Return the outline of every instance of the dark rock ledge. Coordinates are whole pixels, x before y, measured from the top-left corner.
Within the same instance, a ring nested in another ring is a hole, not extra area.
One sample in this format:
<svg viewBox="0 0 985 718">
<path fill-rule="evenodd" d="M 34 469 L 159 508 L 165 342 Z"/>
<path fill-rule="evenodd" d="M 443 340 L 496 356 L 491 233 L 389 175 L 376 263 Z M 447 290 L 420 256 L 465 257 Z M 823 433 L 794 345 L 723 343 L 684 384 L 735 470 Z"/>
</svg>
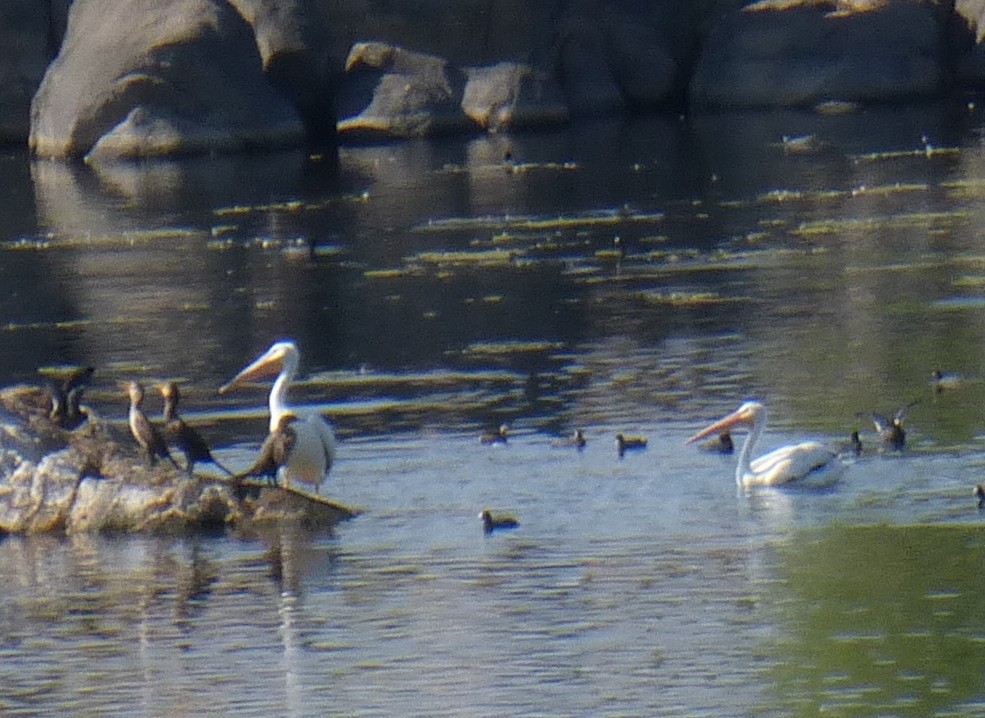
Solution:
<svg viewBox="0 0 985 718">
<path fill-rule="evenodd" d="M 274 523 L 287 522 L 310 528 L 327 528 L 356 515 L 357 511 L 315 496 L 278 488 L 239 487 L 216 477 L 200 475 L 191 477 L 162 462 L 153 468 L 133 450 L 117 442 L 107 423 L 90 412 L 88 420 L 71 432 L 48 420 L 49 400 L 39 387 L 15 386 L 0 390 L 0 533 L 27 534 L 46 532 L 155 532 L 174 533 L 228 529 L 247 531 Z"/>
</svg>

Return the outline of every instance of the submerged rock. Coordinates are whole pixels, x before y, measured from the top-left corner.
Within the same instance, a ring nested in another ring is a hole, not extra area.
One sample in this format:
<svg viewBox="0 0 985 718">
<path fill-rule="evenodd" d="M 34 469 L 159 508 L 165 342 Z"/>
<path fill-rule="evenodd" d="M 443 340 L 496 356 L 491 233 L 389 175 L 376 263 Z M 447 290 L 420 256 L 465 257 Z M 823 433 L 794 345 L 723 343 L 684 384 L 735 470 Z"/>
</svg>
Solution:
<svg viewBox="0 0 985 718">
<path fill-rule="evenodd" d="M 318 497 L 288 489 L 235 483 L 215 477 L 187 475 L 164 462 L 152 467 L 135 451 L 115 440 L 109 426 L 90 412 L 88 420 L 73 431 L 66 430 L 49 420 L 50 400 L 41 387 L 17 386 L 0 390 L 0 533 L 80 532 L 103 531 L 139 532 L 144 531 L 175 532 L 229 528 L 248 530 L 262 524 L 287 521 L 310 527 L 329 527 L 356 515 L 356 511 Z"/>
</svg>

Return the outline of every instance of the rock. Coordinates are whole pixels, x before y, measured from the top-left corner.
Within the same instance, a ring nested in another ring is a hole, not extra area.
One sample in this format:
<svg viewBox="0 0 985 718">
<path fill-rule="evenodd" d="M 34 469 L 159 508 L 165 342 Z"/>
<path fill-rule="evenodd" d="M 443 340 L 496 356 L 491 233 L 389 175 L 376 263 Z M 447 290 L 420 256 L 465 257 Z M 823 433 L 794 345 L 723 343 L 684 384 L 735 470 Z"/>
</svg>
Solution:
<svg viewBox="0 0 985 718">
<path fill-rule="evenodd" d="M 466 81 L 461 107 L 465 114 L 478 125 L 490 131 L 561 124 L 569 120 L 569 113 L 559 88 L 547 77 L 525 64 L 504 62 L 488 67 L 465 68 Z"/>
<path fill-rule="evenodd" d="M 253 148 L 295 145 L 303 140 L 303 127 L 295 110 L 266 82 L 253 33 L 245 20 L 226 3 L 213 0 L 76 0 L 71 7 L 66 35 L 60 53 L 49 68 L 31 106 L 31 148 L 38 156 L 101 159 L 235 151 Z"/>
<path fill-rule="evenodd" d="M 327 39 L 330 34 L 317 7 L 317 0 L 228 0 L 252 27 L 266 78 L 295 108 L 303 121 L 309 145 L 329 145 L 335 143 L 334 78 L 341 66 L 341 58 L 332 58 Z"/>
<path fill-rule="evenodd" d="M 830 99 L 857 101 L 885 101 L 933 95 L 945 90 L 949 77 L 941 48 L 947 16 L 936 4 L 900 0 L 857 0 L 853 2 L 821 2 L 817 0 L 764 0 L 723 15 L 706 38 L 690 82 L 690 100 L 694 105 L 735 106 L 808 105 Z"/>
<path fill-rule="evenodd" d="M 691 35 L 689 14 L 676 2 L 641 3 L 630 0 L 610 3 L 574 2 L 567 9 L 565 20 L 558 27 L 556 71 L 573 115 L 606 114 L 632 108 L 661 106 L 671 102 L 680 92 L 677 86 L 680 63 L 676 54 L 684 51 L 679 38 Z"/>
<path fill-rule="evenodd" d="M 340 136 L 354 138 L 421 137 L 469 129 L 470 125 L 460 105 L 463 92 L 463 83 L 460 76 L 452 77 L 444 59 L 380 42 L 360 42 L 352 47 L 345 64 L 346 76 L 338 97 L 338 114 L 341 119 L 337 127 Z"/>
<path fill-rule="evenodd" d="M 50 45 L 53 17 L 51 10 L 43 3 L 33 0 L 4 0 L 0 5 L 0 143 L 26 141 L 29 133 L 31 100 L 41 81 L 49 62 L 55 51 Z"/>
<path fill-rule="evenodd" d="M 356 510 L 297 491 L 256 485 L 238 487 L 219 478 L 202 476 L 191 477 L 163 461 L 151 468 L 136 452 L 116 442 L 109 427 L 90 411 L 88 421 L 70 432 L 47 420 L 48 398 L 39 387 L 19 386 L 0 390 L 0 533 L 17 533 L 117 531 L 181 532 L 230 528 L 248 531 L 265 524 L 284 522 L 325 529 L 356 515 Z"/>
</svg>

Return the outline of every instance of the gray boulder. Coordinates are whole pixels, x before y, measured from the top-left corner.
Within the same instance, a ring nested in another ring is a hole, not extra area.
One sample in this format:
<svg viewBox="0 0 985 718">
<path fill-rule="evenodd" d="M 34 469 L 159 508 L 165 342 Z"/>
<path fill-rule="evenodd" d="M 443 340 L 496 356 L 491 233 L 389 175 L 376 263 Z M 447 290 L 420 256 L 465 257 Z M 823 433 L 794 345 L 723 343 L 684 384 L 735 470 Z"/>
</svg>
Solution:
<svg viewBox="0 0 985 718">
<path fill-rule="evenodd" d="M 43 390 L 29 385 L 0 389 L 0 533 L 84 532 L 103 531 L 144 532 L 181 532 L 230 528 L 248 532 L 269 524 L 287 522 L 311 528 L 328 528 L 357 514 L 354 510 L 317 497 L 279 488 L 239 487 L 217 478 L 186 475 L 164 461 L 151 468 L 144 457 L 114 439 L 112 429 L 89 410 L 88 419 L 73 431 L 62 428 L 49 419 L 50 402 Z"/>
<path fill-rule="evenodd" d="M 47 157 L 125 158 L 228 151 L 300 144 L 304 130 L 296 111 L 265 81 L 254 35 L 246 21 L 225 2 L 207 0 L 78 0 L 71 6 L 66 35 L 60 53 L 49 68 L 32 104 L 30 146 L 37 155 Z"/>
<path fill-rule="evenodd" d="M 569 112 L 559 87 L 545 75 L 524 64 L 503 62 L 489 67 L 465 68 L 466 83 L 461 104 L 463 112 L 479 126 L 492 132 L 501 130 L 561 124 L 569 120 Z"/>
<path fill-rule="evenodd" d="M 815 0 L 763 0 L 723 15 L 705 39 L 690 82 L 690 100 L 695 105 L 735 106 L 807 105 L 830 99 L 857 101 L 884 101 L 935 95 L 948 85 L 949 74 L 942 50 L 948 15 L 939 5 L 928 2 L 857 0 L 853 2 L 819 2 Z"/>
<path fill-rule="evenodd" d="M 0 5 L 0 144 L 8 142 L 24 142 L 29 134 L 31 100 L 41 81 L 54 50 L 49 44 L 54 20 L 53 15 L 47 4 L 31 0 L 4 0 Z"/>
<path fill-rule="evenodd" d="M 338 131 L 341 138 L 417 137 L 467 130 L 470 125 L 461 107 L 464 83 L 461 74 L 449 71 L 446 61 L 440 57 L 412 51 L 382 42 L 361 42 L 353 45 L 345 64 L 346 75 L 338 99 Z"/>
</svg>

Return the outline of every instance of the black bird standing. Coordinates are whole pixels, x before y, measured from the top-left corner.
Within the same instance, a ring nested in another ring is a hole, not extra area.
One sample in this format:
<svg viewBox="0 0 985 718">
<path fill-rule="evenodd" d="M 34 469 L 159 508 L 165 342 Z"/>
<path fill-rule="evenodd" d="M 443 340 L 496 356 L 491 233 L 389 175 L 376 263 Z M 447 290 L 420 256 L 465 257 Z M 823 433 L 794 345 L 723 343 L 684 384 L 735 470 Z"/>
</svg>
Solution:
<svg viewBox="0 0 985 718">
<path fill-rule="evenodd" d="M 81 407 L 82 394 L 88 385 L 94 372 L 94 367 L 86 366 L 77 369 L 70 373 L 60 384 L 49 378 L 44 381 L 44 388 L 51 402 L 51 409 L 49 413 L 49 418 L 63 428 L 72 429 L 78 426 L 87 418 L 86 413 Z"/>
<path fill-rule="evenodd" d="M 169 452 L 166 444 L 158 430 L 147 418 L 142 409 L 142 403 L 144 396 L 144 389 L 138 381 L 129 381 L 126 386 L 130 402 L 128 421 L 131 433 L 137 442 L 146 452 L 151 466 L 155 465 L 158 458 L 167 458 L 176 468 L 181 469 Z"/>
<path fill-rule="evenodd" d="M 172 445 L 178 447 L 185 456 L 187 473 L 191 476 L 195 462 L 211 462 L 231 478 L 233 473 L 214 458 L 208 445 L 199 433 L 185 422 L 178 414 L 178 404 L 180 400 L 180 393 L 177 383 L 173 381 L 168 381 L 158 387 L 164 400 L 163 416 L 165 435 Z"/>
<path fill-rule="evenodd" d="M 238 480 L 253 476 L 267 477 L 276 486 L 278 469 L 286 464 L 296 441 L 296 432 L 291 424 L 297 420 L 296 416 L 289 414 L 283 414 L 275 430 L 269 433 L 262 445 L 257 460 L 252 466 L 234 477 Z"/>
</svg>

